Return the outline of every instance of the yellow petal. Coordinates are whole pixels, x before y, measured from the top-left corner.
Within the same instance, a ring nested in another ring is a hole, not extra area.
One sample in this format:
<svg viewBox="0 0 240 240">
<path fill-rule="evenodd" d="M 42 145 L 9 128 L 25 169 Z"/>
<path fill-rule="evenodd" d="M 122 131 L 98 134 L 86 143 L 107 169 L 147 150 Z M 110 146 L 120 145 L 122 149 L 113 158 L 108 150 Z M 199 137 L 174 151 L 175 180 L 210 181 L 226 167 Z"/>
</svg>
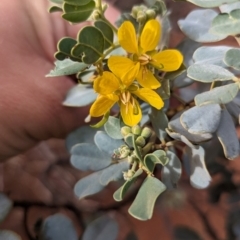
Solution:
<svg viewBox="0 0 240 240">
<path fill-rule="evenodd" d="M 111 94 L 109 97 L 104 96 L 100 95 L 92 105 L 90 109 L 90 115 L 93 117 L 98 117 L 103 115 L 111 109 L 112 107 L 118 100 L 117 96 L 115 96 Z"/>
<path fill-rule="evenodd" d="M 156 20 L 153 19 L 153 20 L 148 21 L 145 25 L 140 37 L 140 45 L 142 49 L 142 53 L 146 53 L 147 51 L 151 51 L 155 49 L 160 39 L 161 33 L 161 27 L 160 23 Z"/>
<path fill-rule="evenodd" d="M 138 53 L 138 49 L 137 38 L 134 26 L 133 25 L 130 21 L 125 21 L 120 27 L 118 31 L 118 37 L 120 45 L 128 52 L 131 53 Z"/>
<path fill-rule="evenodd" d="M 161 109 L 164 105 L 164 103 L 160 96 L 154 91 L 150 89 L 144 88 L 142 88 L 135 91 L 132 93 L 134 94 L 144 101 L 148 103 L 152 106 L 158 109 Z"/>
<path fill-rule="evenodd" d="M 147 67 L 141 67 L 138 75 L 137 76 L 137 80 L 141 86 L 147 88 L 156 89 L 160 87 L 161 85 L 159 81 L 155 78 L 151 71 L 148 70 Z"/>
<path fill-rule="evenodd" d="M 110 72 L 104 71 L 102 76 L 100 76 L 94 80 L 94 89 L 96 92 L 102 94 L 100 95 L 105 95 L 110 94 L 114 92 L 119 89 L 120 83 L 118 79 L 115 75 Z"/>
<path fill-rule="evenodd" d="M 160 70 L 167 72 L 178 70 L 181 65 L 183 61 L 183 57 L 181 53 L 177 50 L 165 50 L 156 54 L 152 57 L 152 61 L 149 63 Z"/>
<path fill-rule="evenodd" d="M 134 81 L 136 77 L 139 72 L 140 67 L 140 63 L 138 62 L 134 62 L 128 58 L 119 56 L 111 56 L 108 61 L 108 65 L 110 70 L 118 77 L 119 77 L 124 84 L 124 85 L 128 86 Z"/>
<path fill-rule="evenodd" d="M 121 115 L 125 124 L 129 126 L 133 126 L 139 123 L 142 117 L 142 112 L 138 102 L 135 99 L 135 111 L 133 106 L 130 102 L 126 105 L 125 105 L 122 103 L 121 102 L 120 109 Z M 133 114 L 136 113 L 136 108 L 137 110 L 137 114 Z"/>
</svg>

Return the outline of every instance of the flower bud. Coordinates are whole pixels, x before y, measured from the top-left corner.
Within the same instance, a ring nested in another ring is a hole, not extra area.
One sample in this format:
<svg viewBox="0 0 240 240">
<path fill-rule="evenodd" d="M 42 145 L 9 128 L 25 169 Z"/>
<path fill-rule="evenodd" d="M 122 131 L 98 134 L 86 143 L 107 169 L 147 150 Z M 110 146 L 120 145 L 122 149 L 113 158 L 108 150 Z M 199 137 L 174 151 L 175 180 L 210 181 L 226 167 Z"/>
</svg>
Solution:
<svg viewBox="0 0 240 240">
<path fill-rule="evenodd" d="M 123 158 L 125 158 L 129 155 L 130 151 L 129 147 L 125 145 L 121 146 L 119 149 L 120 156 L 121 160 Z"/>
<path fill-rule="evenodd" d="M 146 143 L 146 141 L 144 137 L 142 136 L 138 136 L 140 137 L 137 137 L 136 141 L 135 141 L 137 145 L 137 146 L 144 147 Z"/>
<path fill-rule="evenodd" d="M 142 23 L 142 24 L 146 22 L 147 18 L 147 16 L 145 12 L 141 11 L 139 11 L 137 15 L 137 16 L 136 20 L 140 23 Z"/>
<path fill-rule="evenodd" d="M 152 130 L 150 128 L 146 127 L 144 127 L 141 133 L 141 136 L 145 138 L 146 139 L 150 137 L 152 133 Z"/>
<path fill-rule="evenodd" d="M 129 180 L 131 179 L 134 174 L 134 171 L 132 170 L 128 170 L 128 172 L 123 172 L 123 176 L 124 180 L 128 181 Z"/>
<path fill-rule="evenodd" d="M 106 3 L 102 5 L 102 9 L 104 13 L 108 8 L 108 3 L 107 5 Z"/>
<path fill-rule="evenodd" d="M 150 19 L 155 19 L 156 15 L 156 12 L 152 9 L 148 9 L 146 12 L 147 18 Z"/>
<path fill-rule="evenodd" d="M 134 155 L 131 155 L 130 157 L 129 155 L 127 159 L 129 164 L 132 164 L 136 159 Z"/>
<path fill-rule="evenodd" d="M 133 134 L 139 136 L 141 134 L 142 130 L 140 126 L 138 125 L 134 125 L 136 126 L 133 126 L 131 130 Z"/>
<path fill-rule="evenodd" d="M 95 10 L 92 14 L 92 18 L 93 20 L 97 20 L 101 17 L 101 13 L 97 10 Z"/>
<path fill-rule="evenodd" d="M 135 6 L 132 8 L 131 15 L 135 18 L 137 18 L 137 15 L 139 10 L 139 6 Z"/>
<path fill-rule="evenodd" d="M 121 133 L 123 137 L 124 137 L 130 133 L 131 133 L 131 128 L 127 126 L 125 126 L 121 128 Z"/>
</svg>

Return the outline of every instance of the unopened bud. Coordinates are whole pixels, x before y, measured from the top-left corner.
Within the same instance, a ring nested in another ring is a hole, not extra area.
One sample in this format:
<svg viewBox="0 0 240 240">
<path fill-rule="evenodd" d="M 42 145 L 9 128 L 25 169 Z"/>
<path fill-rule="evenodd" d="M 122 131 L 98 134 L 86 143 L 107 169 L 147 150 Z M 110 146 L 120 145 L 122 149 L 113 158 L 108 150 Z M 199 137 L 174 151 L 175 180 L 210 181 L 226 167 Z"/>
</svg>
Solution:
<svg viewBox="0 0 240 240">
<path fill-rule="evenodd" d="M 131 179 L 134 174 L 134 171 L 132 170 L 128 170 L 128 172 L 123 172 L 123 176 L 124 180 L 128 180 L 127 181 Z"/>
<path fill-rule="evenodd" d="M 108 8 L 108 3 L 107 5 L 106 3 L 102 5 L 102 9 L 104 13 Z"/>
<path fill-rule="evenodd" d="M 142 130 L 140 126 L 138 125 L 134 125 L 136 126 L 133 126 L 131 130 L 133 134 L 138 136 L 141 135 Z"/>
<path fill-rule="evenodd" d="M 95 10 L 92 14 L 92 18 L 93 20 L 97 20 L 101 17 L 101 13 L 97 10 Z"/>
<path fill-rule="evenodd" d="M 156 15 L 156 12 L 152 9 L 148 9 L 146 12 L 147 18 L 150 19 L 155 19 Z"/>
<path fill-rule="evenodd" d="M 141 11 L 139 11 L 137 15 L 137 16 L 136 20 L 140 23 L 145 23 L 147 19 L 147 16 L 145 12 Z"/>
<path fill-rule="evenodd" d="M 139 10 L 139 6 L 134 6 L 132 9 L 131 13 L 134 18 L 137 18 L 137 15 Z"/>
<path fill-rule="evenodd" d="M 131 128 L 127 126 L 125 126 L 121 128 L 121 133 L 123 137 L 124 137 L 130 133 L 131 133 Z"/>
<path fill-rule="evenodd" d="M 146 139 L 150 137 L 152 133 L 152 130 L 150 128 L 146 127 L 144 127 L 141 133 L 141 136 L 145 138 Z"/>
<path fill-rule="evenodd" d="M 133 155 L 130 156 L 129 155 L 127 159 L 129 164 L 132 164 L 136 159 L 137 158 Z"/>
<path fill-rule="evenodd" d="M 140 137 L 137 137 L 136 141 L 135 141 L 137 145 L 137 146 L 144 147 L 146 143 L 146 141 L 144 137 L 142 136 L 138 136 Z"/>
</svg>

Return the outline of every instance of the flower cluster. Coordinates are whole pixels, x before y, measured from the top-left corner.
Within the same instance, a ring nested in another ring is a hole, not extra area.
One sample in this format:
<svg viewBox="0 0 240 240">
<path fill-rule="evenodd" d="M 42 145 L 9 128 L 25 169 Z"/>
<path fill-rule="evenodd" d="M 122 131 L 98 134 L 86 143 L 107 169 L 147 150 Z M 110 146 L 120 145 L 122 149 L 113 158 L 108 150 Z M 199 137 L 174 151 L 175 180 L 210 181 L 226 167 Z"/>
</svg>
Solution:
<svg viewBox="0 0 240 240">
<path fill-rule="evenodd" d="M 145 25 L 139 36 L 137 34 L 133 25 L 130 21 L 125 21 L 118 30 L 118 38 L 120 46 L 129 54 L 126 56 L 111 56 L 108 61 L 108 66 L 111 71 L 104 71 L 101 76 L 97 77 L 94 82 L 94 89 L 99 95 L 90 110 L 90 115 L 93 117 L 98 117 L 103 115 L 111 109 L 115 103 L 118 103 L 120 107 L 120 112 L 123 120 L 126 125 L 133 126 L 137 124 L 142 119 L 142 114 L 138 99 L 140 99 L 154 107 L 160 110 L 164 105 L 164 103 L 160 96 L 153 90 L 160 87 L 161 83 L 155 74 L 162 72 L 176 71 L 181 65 L 183 61 L 183 56 L 178 50 L 168 50 L 158 51 L 156 50 L 161 36 L 161 24 L 156 20 L 151 18 Z"/>
</svg>

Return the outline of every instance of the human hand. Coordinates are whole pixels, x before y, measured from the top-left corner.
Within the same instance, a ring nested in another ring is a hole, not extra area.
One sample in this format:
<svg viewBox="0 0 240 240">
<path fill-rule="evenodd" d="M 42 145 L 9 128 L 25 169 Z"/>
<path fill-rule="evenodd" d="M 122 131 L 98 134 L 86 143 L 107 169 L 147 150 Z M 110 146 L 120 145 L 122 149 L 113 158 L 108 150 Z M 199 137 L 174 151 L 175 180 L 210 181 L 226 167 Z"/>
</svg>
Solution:
<svg viewBox="0 0 240 240">
<path fill-rule="evenodd" d="M 61 37 L 68 36 L 76 37 L 81 25 L 76 25 L 72 26 L 61 18 L 58 13 L 50 14 L 47 11 L 49 2 L 45 0 L 38 1 L 26 0 L 17 1 L 13 0 L 5 1 L 0 1 L 0 67 L 1 65 L 0 86 L 1 91 L 0 98 L 0 161 L 23 152 L 36 144 L 40 141 L 52 138 L 63 138 L 71 131 L 84 123 L 84 120 L 88 113 L 88 108 L 70 108 L 62 106 L 62 102 L 67 92 L 74 84 L 69 77 L 45 78 L 45 76 L 53 67 L 54 60 L 53 55 L 56 49 L 56 44 Z M 117 10 L 110 8 L 108 16 L 114 21 L 118 15 Z"/>
</svg>

